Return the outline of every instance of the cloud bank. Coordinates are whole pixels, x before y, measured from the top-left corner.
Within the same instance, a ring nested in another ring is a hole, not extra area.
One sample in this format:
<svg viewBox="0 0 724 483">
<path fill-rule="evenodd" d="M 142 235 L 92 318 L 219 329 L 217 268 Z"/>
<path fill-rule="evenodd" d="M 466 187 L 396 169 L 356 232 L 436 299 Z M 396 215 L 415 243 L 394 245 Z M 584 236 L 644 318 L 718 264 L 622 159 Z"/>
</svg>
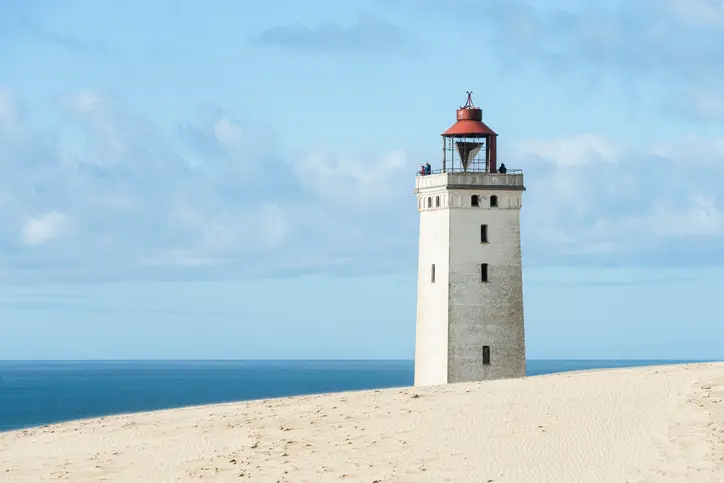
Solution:
<svg viewBox="0 0 724 483">
<path fill-rule="evenodd" d="M 579 80 L 584 75 L 591 90 L 608 79 L 626 88 L 632 100 L 651 97 L 659 106 L 662 114 L 708 123 L 724 122 L 724 95 L 720 80 L 724 74 L 724 9 L 720 0 L 633 0 L 602 2 L 581 1 L 567 4 L 565 9 L 544 2 L 508 1 L 451 0 L 444 3 L 433 0 L 381 0 L 377 3 L 386 10 L 393 9 L 404 15 L 421 15 L 440 21 L 446 20 L 464 31 L 470 40 L 490 45 L 503 70 L 515 72 L 531 66 L 543 69 L 548 75 Z M 643 86 L 644 81 L 654 83 L 657 87 L 651 90 Z"/>
<path fill-rule="evenodd" d="M 524 233 L 527 252 L 535 263 L 545 260 L 549 263 L 567 264 L 630 265 L 677 265 L 720 264 L 724 256 L 724 208 L 721 192 L 724 179 L 724 138 L 677 141 L 667 145 L 658 144 L 642 148 L 626 148 L 600 137 L 587 134 L 563 139 L 521 142 L 511 156 L 526 168 L 528 190 L 524 199 Z M 684 149 L 683 146 L 696 146 L 696 149 Z"/>
<path fill-rule="evenodd" d="M 399 231 L 387 229 L 403 218 L 406 234 L 414 230 L 414 216 L 405 218 L 406 204 L 396 203 L 402 209 L 392 210 L 382 202 L 365 202 L 365 197 L 391 201 L 408 198 L 409 172 L 415 171 L 402 152 L 382 154 L 377 162 L 367 163 L 368 173 L 358 173 L 359 161 L 324 153 L 304 153 L 301 163 L 292 164 L 272 141 L 273 133 L 244 122 L 217 106 L 201 106 L 195 119 L 180 124 L 175 132 L 168 134 L 121 102 L 88 89 L 62 97 L 57 110 L 71 122 L 72 129 L 53 130 L 36 126 L 24 105 L 6 89 L 0 99 L 0 241 L 4 255 L 0 260 L 0 281 L 17 281 L 44 279 L 75 281 L 124 278 L 225 277 L 284 275 L 324 270 L 344 273 L 400 269 L 399 252 L 387 249 L 400 243 Z M 371 259 L 379 262 L 368 267 L 365 261 Z"/>
<path fill-rule="evenodd" d="M 131 278 L 209 278 L 280 276 L 319 272 L 352 275 L 415 270 L 418 216 L 411 192 L 417 161 L 400 149 L 381 154 L 375 162 L 363 162 L 333 153 L 311 152 L 290 156 L 269 128 L 261 128 L 217 106 L 200 106 L 195 118 L 181 124 L 169 134 L 119 101 L 88 89 L 62 97 L 57 110 L 72 121 L 73 130 L 53 130 L 35 125 L 29 112 L 8 89 L 0 96 L 0 233 L 2 281 L 83 281 Z M 720 194 L 724 172 L 724 138 L 688 140 L 686 151 L 677 143 L 640 148 L 625 147 L 595 135 L 584 134 L 558 139 L 524 141 L 500 156 L 525 169 L 528 190 L 524 196 L 523 239 L 526 263 L 533 265 L 688 265 L 718 263 L 724 258 L 724 208 Z"/>
</svg>

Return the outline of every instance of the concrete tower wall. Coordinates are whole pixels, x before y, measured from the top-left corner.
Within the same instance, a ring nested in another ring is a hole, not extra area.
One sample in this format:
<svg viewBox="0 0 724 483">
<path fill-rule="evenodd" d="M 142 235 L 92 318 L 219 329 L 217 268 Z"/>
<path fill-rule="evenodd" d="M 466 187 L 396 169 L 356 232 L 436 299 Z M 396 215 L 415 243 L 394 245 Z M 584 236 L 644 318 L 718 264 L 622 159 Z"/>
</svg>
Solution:
<svg viewBox="0 0 724 483">
<path fill-rule="evenodd" d="M 417 327 L 415 361 L 415 385 L 424 385 L 525 376 L 525 347 L 520 236 L 520 209 L 522 205 L 523 177 L 519 174 L 504 175 L 484 173 L 446 173 L 416 178 L 420 220 Z M 483 365 L 483 346 L 489 346 L 490 365 Z M 435 283 L 430 282 L 431 263 L 436 265 Z M 486 225 L 487 242 L 481 241 L 481 225 Z M 487 264 L 487 282 L 483 281 L 481 264 Z M 497 196 L 497 207 L 490 207 L 490 196 Z M 472 206 L 471 197 L 478 195 L 478 206 Z M 435 206 L 438 195 L 441 201 L 440 206 Z M 428 209 L 427 198 L 432 200 Z"/>
<path fill-rule="evenodd" d="M 447 383 L 448 365 L 448 325 L 440 322 L 447 319 L 448 315 L 446 302 L 449 294 L 449 214 L 447 207 L 448 194 L 441 188 L 434 189 L 418 197 L 420 215 L 418 281 L 417 295 L 418 299 L 417 310 L 415 356 L 415 385 L 442 384 Z M 431 280 L 433 263 L 435 267 L 435 282 Z M 440 206 L 436 206 L 439 199 Z M 431 206 L 428 208 L 428 199 Z"/>
<path fill-rule="evenodd" d="M 449 326 L 448 383 L 525 376 L 525 355 L 520 238 L 520 191 L 498 191 L 481 188 L 476 190 L 454 191 L 453 196 L 462 200 L 462 206 L 450 208 L 450 250 Z M 483 365 L 483 345 L 490 348 L 490 365 Z M 473 194 L 479 195 L 479 207 L 470 206 L 470 199 Z M 486 225 L 487 243 L 481 242 L 481 225 Z M 490 195 L 498 196 L 498 207 L 490 207 Z M 487 264 L 487 283 L 481 280 L 483 263 Z"/>
</svg>

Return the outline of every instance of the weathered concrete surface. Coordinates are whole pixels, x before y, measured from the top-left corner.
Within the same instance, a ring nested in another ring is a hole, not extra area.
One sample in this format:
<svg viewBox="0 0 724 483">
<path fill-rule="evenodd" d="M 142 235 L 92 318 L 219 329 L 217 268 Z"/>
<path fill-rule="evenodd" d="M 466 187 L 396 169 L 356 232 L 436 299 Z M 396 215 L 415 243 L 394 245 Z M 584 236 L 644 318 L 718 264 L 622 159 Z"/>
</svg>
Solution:
<svg viewBox="0 0 724 483">
<path fill-rule="evenodd" d="M 446 173 L 421 177 L 417 177 L 416 190 L 420 215 L 418 286 L 415 362 L 415 385 L 429 385 L 488 379 L 523 377 L 526 371 L 520 231 L 520 210 L 522 206 L 523 174 Z M 480 225 L 488 225 L 488 243 L 480 243 Z M 491 365 L 483 365 L 483 346 L 490 346 Z M 481 266 L 484 262 L 488 264 L 488 282 L 481 282 Z M 490 207 L 490 196 L 498 197 L 498 207 Z M 471 206 L 472 195 L 479 196 L 479 206 Z M 431 281 L 432 264 L 435 264 L 435 282 Z"/>
</svg>

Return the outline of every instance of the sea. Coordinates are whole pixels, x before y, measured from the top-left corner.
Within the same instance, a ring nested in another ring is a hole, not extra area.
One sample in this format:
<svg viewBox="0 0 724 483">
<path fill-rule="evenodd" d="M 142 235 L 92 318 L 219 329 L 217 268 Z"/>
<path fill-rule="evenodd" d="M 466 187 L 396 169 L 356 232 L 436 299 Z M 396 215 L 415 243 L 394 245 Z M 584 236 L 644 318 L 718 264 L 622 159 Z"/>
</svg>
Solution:
<svg viewBox="0 0 724 483">
<path fill-rule="evenodd" d="M 411 386 L 413 382 L 413 361 L 267 361 L 243 361 L 211 360 L 207 361 L 0 361 L 0 432 L 92 417 L 207 404 L 320 393 Z M 612 368 L 691 362 L 696 361 L 592 360 L 528 360 L 528 376 L 577 370 Z"/>
</svg>

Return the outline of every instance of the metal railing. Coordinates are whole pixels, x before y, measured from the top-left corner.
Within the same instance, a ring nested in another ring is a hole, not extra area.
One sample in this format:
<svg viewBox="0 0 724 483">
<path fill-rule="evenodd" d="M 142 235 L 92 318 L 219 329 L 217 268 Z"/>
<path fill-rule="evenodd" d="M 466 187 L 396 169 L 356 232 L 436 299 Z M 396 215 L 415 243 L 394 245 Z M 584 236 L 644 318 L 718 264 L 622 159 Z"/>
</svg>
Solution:
<svg viewBox="0 0 724 483">
<path fill-rule="evenodd" d="M 487 171 L 477 170 L 470 170 L 466 171 L 460 168 L 454 169 L 447 169 L 443 171 L 442 169 L 433 169 L 428 173 L 424 174 L 417 170 L 416 176 L 426 176 L 435 174 L 448 173 L 456 173 L 461 174 L 465 173 L 478 174 L 486 174 L 505 175 L 522 174 L 524 170 L 520 169 L 506 169 L 506 173 L 495 172 L 491 173 Z"/>
</svg>

